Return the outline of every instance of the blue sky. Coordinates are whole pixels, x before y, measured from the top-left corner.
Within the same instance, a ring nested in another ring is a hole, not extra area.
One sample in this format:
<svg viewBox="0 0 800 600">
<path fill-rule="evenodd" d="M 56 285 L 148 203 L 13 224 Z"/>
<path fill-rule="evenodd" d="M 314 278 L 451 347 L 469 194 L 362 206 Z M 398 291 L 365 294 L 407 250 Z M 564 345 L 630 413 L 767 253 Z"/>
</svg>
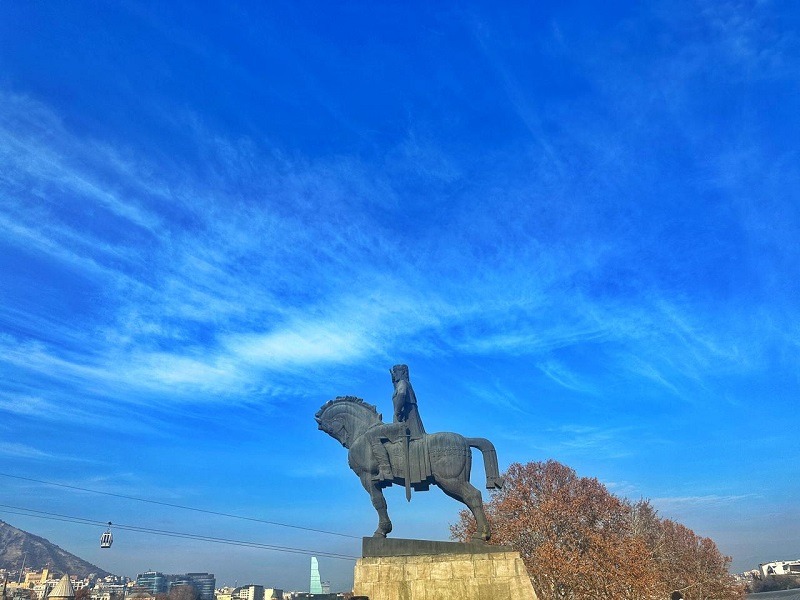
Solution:
<svg viewBox="0 0 800 600">
<path fill-rule="evenodd" d="M 391 414 L 389 366 L 407 362 L 427 431 L 450 430 L 494 440 L 502 464 L 556 458 L 629 498 L 650 497 L 660 512 L 714 538 L 738 570 L 800 555 L 796 403 L 800 386 L 800 306 L 798 302 L 800 11 L 790 2 L 682 0 L 640 3 L 314 3 L 3 2 L 0 6 L 0 462 L 7 473 L 360 536 L 374 531 L 375 515 L 339 444 L 316 429 L 314 411 L 337 394 L 359 395 Z M 214 571 L 220 583 L 253 582 L 300 590 L 308 586 L 308 558 L 119 531 L 112 551 L 97 548 L 100 529 L 0 512 L 0 517 L 118 573 Z M 357 555 L 360 541 L 229 519 L 3 478 L 0 503 L 106 521 Z M 387 492 L 396 536 L 446 538 L 459 506 L 435 489 L 406 504 L 401 489 Z M 352 584 L 352 562 L 320 558 L 321 575 L 339 590 Z M 472 481 L 483 485 L 478 459 Z"/>
</svg>

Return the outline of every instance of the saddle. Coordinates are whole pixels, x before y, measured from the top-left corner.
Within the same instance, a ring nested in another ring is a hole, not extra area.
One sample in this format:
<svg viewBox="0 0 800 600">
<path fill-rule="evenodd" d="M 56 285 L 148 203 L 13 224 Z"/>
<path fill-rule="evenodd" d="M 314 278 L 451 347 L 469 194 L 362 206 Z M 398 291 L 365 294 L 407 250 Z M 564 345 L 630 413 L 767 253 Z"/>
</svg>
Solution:
<svg viewBox="0 0 800 600">
<path fill-rule="evenodd" d="M 409 443 L 410 485 L 416 491 L 427 491 L 433 480 L 431 469 L 427 435 L 424 435 L 420 438 L 412 438 Z M 405 438 L 397 441 L 383 441 L 388 453 L 390 464 L 394 478 L 405 479 L 407 472 L 405 462 Z"/>
</svg>

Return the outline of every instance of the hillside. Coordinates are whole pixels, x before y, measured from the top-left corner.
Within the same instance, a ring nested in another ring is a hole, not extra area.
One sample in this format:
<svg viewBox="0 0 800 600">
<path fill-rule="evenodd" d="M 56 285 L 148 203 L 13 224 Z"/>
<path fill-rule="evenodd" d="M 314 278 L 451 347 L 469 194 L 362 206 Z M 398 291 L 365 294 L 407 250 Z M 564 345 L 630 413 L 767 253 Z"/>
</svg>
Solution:
<svg viewBox="0 0 800 600">
<path fill-rule="evenodd" d="M 33 569 L 40 570 L 44 567 L 49 567 L 51 572 L 66 573 L 80 577 L 84 577 L 92 573 L 102 576 L 109 575 L 106 571 L 64 550 L 45 539 L 16 528 L 0 520 L 0 567 L 15 571 L 22 566 L 23 555 L 27 554 L 24 565 Z"/>
</svg>

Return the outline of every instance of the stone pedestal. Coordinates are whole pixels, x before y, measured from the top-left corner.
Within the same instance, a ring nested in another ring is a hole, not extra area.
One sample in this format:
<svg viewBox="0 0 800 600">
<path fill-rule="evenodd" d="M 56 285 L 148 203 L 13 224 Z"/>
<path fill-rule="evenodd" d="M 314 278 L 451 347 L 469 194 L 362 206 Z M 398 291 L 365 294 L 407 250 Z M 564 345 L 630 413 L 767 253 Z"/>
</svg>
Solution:
<svg viewBox="0 0 800 600">
<path fill-rule="evenodd" d="M 507 548 L 474 543 L 466 544 L 412 540 L 365 538 L 363 557 L 356 562 L 354 592 L 356 596 L 365 596 L 372 600 L 538 600 L 519 554 Z"/>
</svg>

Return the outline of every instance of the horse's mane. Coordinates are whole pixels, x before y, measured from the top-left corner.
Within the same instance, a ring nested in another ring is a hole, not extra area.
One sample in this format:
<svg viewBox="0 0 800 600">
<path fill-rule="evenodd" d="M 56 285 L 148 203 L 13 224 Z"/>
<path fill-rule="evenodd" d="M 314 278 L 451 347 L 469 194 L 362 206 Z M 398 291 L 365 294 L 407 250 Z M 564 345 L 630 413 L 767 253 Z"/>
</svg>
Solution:
<svg viewBox="0 0 800 600">
<path fill-rule="evenodd" d="M 371 412 L 380 420 L 382 419 L 382 415 L 378 413 L 376 406 L 369 403 L 360 398 L 353 396 L 339 396 L 334 399 L 329 401 L 323 405 L 315 415 L 317 419 L 321 418 L 324 411 L 334 405 L 341 403 L 351 403 L 359 405 Z"/>
</svg>

